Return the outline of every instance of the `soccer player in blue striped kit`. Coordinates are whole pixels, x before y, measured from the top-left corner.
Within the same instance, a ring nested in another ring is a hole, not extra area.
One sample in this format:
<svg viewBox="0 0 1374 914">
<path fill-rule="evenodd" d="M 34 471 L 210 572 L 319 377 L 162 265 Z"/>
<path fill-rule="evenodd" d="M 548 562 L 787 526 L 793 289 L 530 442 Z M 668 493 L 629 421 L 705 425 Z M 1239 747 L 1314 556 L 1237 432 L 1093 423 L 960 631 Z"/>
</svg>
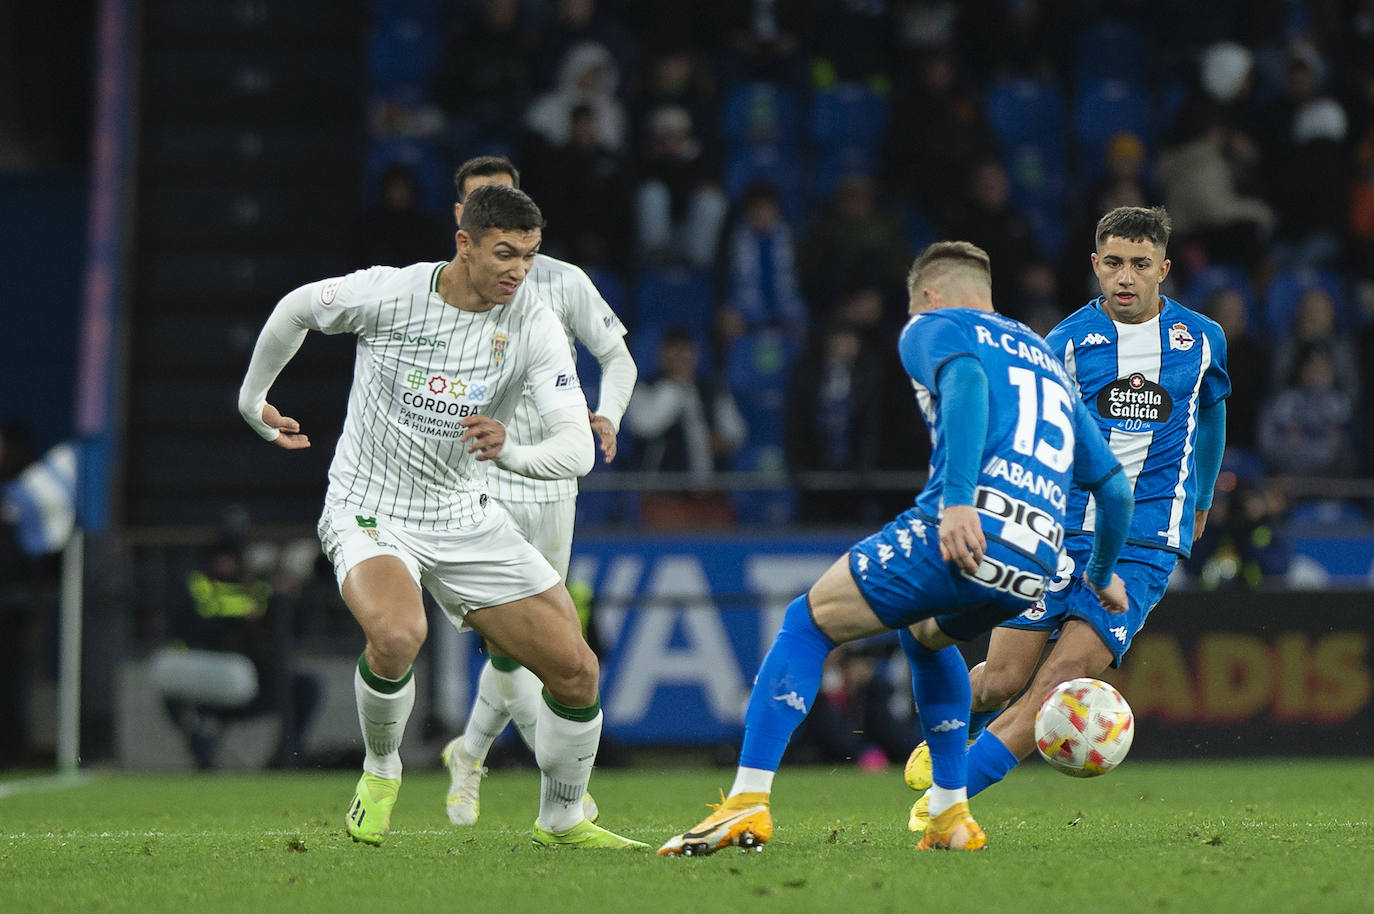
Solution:
<svg viewBox="0 0 1374 914">
<path fill-rule="evenodd" d="M 1126 472 L 1135 504 L 1130 533 L 1116 569 L 1126 583 L 1131 605 L 1125 615 L 1108 615 L 1074 574 L 1087 558 L 1094 527 L 1093 494 L 1076 487 L 1069 495 L 1065 561 L 1044 599 L 992 632 L 987 660 L 971 672 L 973 691 L 968 787 L 970 796 L 1001 780 L 1034 749 L 1034 717 L 1042 700 L 1058 683 L 1115 668 L 1165 590 L 1175 564 L 1203 531 L 1224 449 L 1226 400 L 1232 388 L 1226 370 L 1226 341 L 1219 325 L 1158 292 L 1171 264 L 1166 255 L 1171 225 L 1164 208 L 1120 207 L 1105 214 L 1097 225 L 1092 263 L 1103 293 L 1055 326 L 1046 339 L 1065 366 L 1075 391 Z M 914 790 L 931 787 L 930 747 L 924 742 L 909 757 L 904 778 Z M 928 793 L 913 804 L 908 827 L 923 833 L 931 820 Z M 1056 630 L 1059 636 L 1046 657 L 1043 648 Z"/>
<path fill-rule="evenodd" d="M 1129 524 L 1132 503 L 1122 472 L 1084 407 L 1072 396 L 1069 378 L 1040 338 L 1026 327 L 993 312 L 988 255 L 968 242 L 939 242 L 924 250 L 907 277 L 912 317 L 902 332 L 898 348 L 932 438 L 931 476 L 913 506 L 833 564 L 807 594 L 793 601 L 757 676 L 748 707 L 739 766 L 731 792 L 706 820 L 664 843 L 659 855 L 705 855 L 728 846 L 759 847 L 772 836 L 771 787 L 787 743 L 815 700 L 826 657 L 838 644 L 896 629 L 913 669 L 913 684 L 924 713 L 921 722 L 935 764 L 934 816 L 918 848 L 978 850 L 987 838 L 969 812 L 964 786 L 970 687 L 968 673 L 955 642 L 973 639 L 1040 597 L 1061 562 L 1067 492 L 1074 483 L 1096 492 L 1096 534 L 1085 574 L 1087 585 L 1110 611 L 1126 609 L 1124 582 L 1112 572 Z"/>
</svg>

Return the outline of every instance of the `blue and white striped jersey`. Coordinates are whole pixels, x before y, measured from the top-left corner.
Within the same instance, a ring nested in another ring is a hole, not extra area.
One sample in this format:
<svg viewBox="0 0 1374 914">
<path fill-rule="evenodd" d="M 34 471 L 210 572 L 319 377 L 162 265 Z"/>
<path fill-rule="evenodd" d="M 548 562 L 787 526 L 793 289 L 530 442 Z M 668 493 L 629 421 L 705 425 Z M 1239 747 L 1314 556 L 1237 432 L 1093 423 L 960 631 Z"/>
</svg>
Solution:
<svg viewBox="0 0 1374 914">
<path fill-rule="evenodd" d="M 1222 330 L 1214 321 L 1164 296 L 1159 316 L 1140 324 L 1115 323 L 1106 312 L 1099 297 L 1060 322 L 1046 337 L 1053 352 L 1062 359 L 1081 399 L 1095 419 L 1133 486 L 1135 505 L 1128 545 L 1151 547 L 1187 556 L 1192 547 L 1197 486 L 1195 452 L 1199 411 L 1228 398 L 1232 388 L 1226 369 L 1226 341 Z M 1092 493 L 1077 488 L 1070 492 L 1067 525 L 1071 533 L 1092 531 L 1094 515 Z"/>
<path fill-rule="evenodd" d="M 899 350 L 930 433 L 932 445 L 930 478 L 915 502 L 917 512 L 933 523 L 939 520 L 943 507 L 947 454 L 938 423 L 958 422 L 959 416 L 937 416 L 939 371 L 952 359 L 970 354 L 980 362 L 988 379 L 988 430 L 981 454 L 974 498 L 986 536 L 1022 551 L 1053 575 L 1062 551 L 1068 493 L 1074 485 L 1094 486 L 1117 470 L 1117 461 L 1093 429 L 1091 417 L 1075 404 L 1069 377 L 1042 340 L 1023 324 L 992 312 L 961 308 L 945 308 L 913 316 L 901 333 Z"/>
</svg>

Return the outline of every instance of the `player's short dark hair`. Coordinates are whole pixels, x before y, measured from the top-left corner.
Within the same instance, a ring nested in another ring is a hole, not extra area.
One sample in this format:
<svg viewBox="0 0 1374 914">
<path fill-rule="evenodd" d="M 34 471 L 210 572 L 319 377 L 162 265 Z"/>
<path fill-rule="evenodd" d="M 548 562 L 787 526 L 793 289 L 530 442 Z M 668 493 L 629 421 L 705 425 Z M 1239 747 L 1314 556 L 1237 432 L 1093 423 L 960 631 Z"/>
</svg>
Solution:
<svg viewBox="0 0 1374 914">
<path fill-rule="evenodd" d="M 1117 237 L 1132 241 L 1147 240 L 1157 246 L 1166 248 L 1172 232 L 1172 222 L 1166 210 L 1160 206 L 1150 207 L 1124 206 L 1109 211 L 1098 222 L 1095 235 L 1095 244 L 1099 247 L 1110 237 Z"/>
<path fill-rule="evenodd" d="M 456 202 L 462 205 L 465 201 L 465 185 L 468 177 L 491 177 L 504 174 L 510 177 L 514 187 L 520 188 L 520 179 L 519 172 L 510 160 L 502 156 L 482 156 L 469 159 L 460 165 L 453 177 L 456 193 Z"/>
<path fill-rule="evenodd" d="M 974 244 L 964 241 L 940 241 L 927 246 L 914 261 L 907 278 L 908 294 L 914 294 L 917 289 L 943 277 L 952 270 L 968 270 L 980 275 L 991 288 L 991 275 L 990 258 L 986 251 Z"/>
<path fill-rule="evenodd" d="M 526 232 L 542 229 L 545 223 L 540 209 L 528 195 L 516 188 L 490 183 L 474 189 L 463 206 L 459 228 L 470 236 L 474 242 L 479 242 L 486 233 L 493 230 L 504 231 Z"/>
</svg>

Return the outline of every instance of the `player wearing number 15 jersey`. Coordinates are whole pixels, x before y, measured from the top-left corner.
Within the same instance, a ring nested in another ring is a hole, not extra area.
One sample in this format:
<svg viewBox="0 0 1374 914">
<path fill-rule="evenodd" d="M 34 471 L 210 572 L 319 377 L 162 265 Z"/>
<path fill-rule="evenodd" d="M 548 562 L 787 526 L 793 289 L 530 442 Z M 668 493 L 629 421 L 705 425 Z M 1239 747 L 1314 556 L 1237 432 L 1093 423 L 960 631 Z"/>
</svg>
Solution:
<svg viewBox="0 0 1374 914">
<path fill-rule="evenodd" d="M 771 784 L 788 741 L 814 702 L 826 656 L 838 644 L 896 629 L 911 663 L 923 730 L 935 758 L 936 814 L 918 847 L 977 850 L 987 839 L 970 814 L 965 795 L 965 745 L 970 705 L 969 677 L 955 642 L 973 639 L 1042 596 L 1060 561 L 1068 490 L 1076 484 L 1096 492 L 1094 548 L 1086 572 L 1089 585 L 1114 612 L 1125 609 L 1124 583 L 1112 573 L 1130 519 L 1130 498 L 1123 474 L 1085 409 L 1072 394 L 1068 376 L 1040 338 L 1023 325 L 993 313 L 987 253 L 967 242 L 939 242 L 917 257 L 908 279 L 912 318 L 902 332 L 898 348 L 932 438 L 930 479 L 913 506 L 834 563 L 807 594 L 792 601 L 755 682 L 746 714 L 744 739 L 734 786 L 715 814 L 660 847 L 661 855 L 696 855 L 729 846 L 761 846 L 772 835 Z"/>
<path fill-rule="evenodd" d="M 1060 681 L 1101 674 L 1109 665 L 1116 666 L 1163 593 L 1179 556 L 1186 556 L 1205 523 L 1224 445 L 1225 399 L 1230 393 L 1224 334 L 1215 322 L 1158 293 L 1170 266 L 1165 253 L 1171 227 L 1165 210 L 1123 206 L 1106 214 L 1099 222 L 1092 261 L 1103 294 L 1062 321 L 1046 338 L 1057 357 L 1063 360 L 1072 390 L 1123 467 L 1135 504 L 1130 533 L 1116 569 L 1126 583 L 1131 605 L 1124 615 L 1108 615 L 1074 575 L 1086 560 L 1094 527 L 1093 493 L 1075 487 L 1068 496 L 1065 562 L 1045 598 L 993 632 L 987 661 L 973 670 L 973 730 L 989 725 L 970 750 L 968 792 L 973 794 L 1000 780 L 1034 748 L 1033 719 L 1043 697 Z M 906 780 L 914 789 L 930 785 L 926 747 L 920 746 L 907 763 Z M 909 826 L 922 831 L 929 818 L 920 799 L 913 808 Z M 1046 641 L 1057 630 L 1060 637 L 1036 673 Z M 1035 675 L 1028 690 L 999 715 Z"/>
</svg>

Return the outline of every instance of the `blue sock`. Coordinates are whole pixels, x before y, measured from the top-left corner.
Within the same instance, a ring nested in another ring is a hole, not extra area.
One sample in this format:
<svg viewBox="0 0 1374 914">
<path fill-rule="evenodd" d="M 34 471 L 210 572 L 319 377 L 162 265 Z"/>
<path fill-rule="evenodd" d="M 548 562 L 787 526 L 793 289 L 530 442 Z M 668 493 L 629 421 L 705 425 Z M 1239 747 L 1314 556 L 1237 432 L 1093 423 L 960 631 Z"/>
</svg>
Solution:
<svg viewBox="0 0 1374 914">
<path fill-rule="evenodd" d="M 957 647 L 951 646 L 934 652 L 922 645 L 905 629 L 899 633 L 899 641 L 911 665 L 913 691 L 919 711 L 922 732 L 931 752 L 933 783 L 943 788 L 959 788 L 965 786 L 968 772 L 966 746 L 972 694 L 967 665 Z"/>
<path fill-rule="evenodd" d="M 970 797 L 999 782 L 1013 769 L 1019 764 L 1019 760 L 999 738 L 985 730 L 967 751 L 968 779 L 967 790 Z"/>
<path fill-rule="evenodd" d="M 968 736 L 969 740 L 975 740 L 991 722 L 999 716 L 1006 709 L 1000 709 L 995 711 L 971 711 L 969 721 Z"/>
<path fill-rule="evenodd" d="M 776 771 L 792 734 L 805 718 L 817 694 L 826 657 L 836 646 L 815 625 L 811 618 L 806 595 L 792 601 L 785 613 L 782 625 L 759 670 L 746 712 L 744 738 L 739 762 L 740 766 Z"/>
</svg>

